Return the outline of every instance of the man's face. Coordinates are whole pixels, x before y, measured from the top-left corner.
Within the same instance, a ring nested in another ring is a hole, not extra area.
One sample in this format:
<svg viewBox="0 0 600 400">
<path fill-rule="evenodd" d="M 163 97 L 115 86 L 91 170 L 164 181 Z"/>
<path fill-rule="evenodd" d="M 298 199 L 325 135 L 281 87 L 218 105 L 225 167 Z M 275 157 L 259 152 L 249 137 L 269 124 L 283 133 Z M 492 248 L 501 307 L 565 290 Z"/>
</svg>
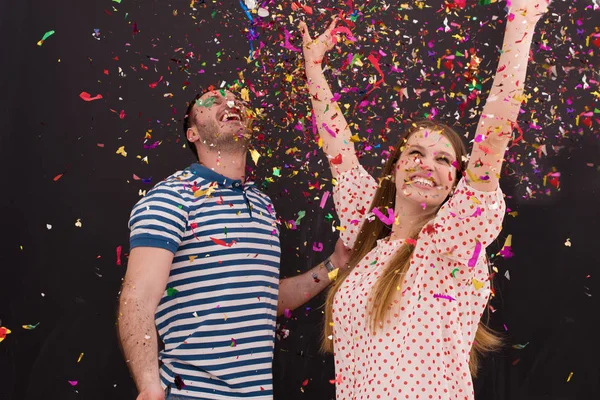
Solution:
<svg viewBox="0 0 600 400">
<path fill-rule="evenodd" d="M 211 149 L 225 152 L 240 151 L 245 151 L 251 136 L 248 111 L 244 103 L 235 97 L 234 93 L 224 90 L 208 91 L 198 99 L 192 110 L 190 117 L 194 119 L 186 134 L 188 139 L 192 142 L 200 141 L 202 145 Z"/>
</svg>

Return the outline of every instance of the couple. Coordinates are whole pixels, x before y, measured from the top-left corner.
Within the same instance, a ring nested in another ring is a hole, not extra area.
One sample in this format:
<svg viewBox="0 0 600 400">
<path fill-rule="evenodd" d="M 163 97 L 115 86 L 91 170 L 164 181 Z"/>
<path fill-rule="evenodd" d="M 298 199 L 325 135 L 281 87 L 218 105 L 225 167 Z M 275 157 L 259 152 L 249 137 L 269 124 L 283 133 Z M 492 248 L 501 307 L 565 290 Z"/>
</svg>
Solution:
<svg viewBox="0 0 600 400">
<path fill-rule="evenodd" d="M 175 399 L 272 399 L 272 363 L 276 315 L 297 307 L 329 286 L 322 347 L 335 355 L 337 399 L 474 399 L 472 376 L 477 374 L 478 356 L 497 348 L 501 340 L 480 321 L 490 294 L 490 277 L 484 249 L 499 235 L 506 206 L 498 182 L 505 151 L 519 113 L 534 26 L 548 8 L 548 0 L 512 0 L 498 70 L 478 125 L 470 157 L 459 134 L 444 124 L 428 120 L 412 123 L 400 136 L 378 180 L 370 176 L 358 161 L 347 123 L 330 90 L 321 65 L 324 55 L 335 46 L 336 19 L 318 39 L 312 40 L 305 24 L 301 23 L 305 67 L 316 125 L 335 179 L 334 204 L 343 229 L 333 255 L 307 273 L 279 281 L 279 230 L 272 202 L 250 182 L 244 180 L 247 146 L 250 139 L 250 112 L 231 92 L 209 91 L 190 102 L 183 127 L 190 147 L 200 161 L 158 183 L 133 209 L 130 221 L 131 253 L 120 299 L 118 328 L 122 347 L 142 400 Z M 159 372 L 156 330 L 164 344 Z"/>
</svg>

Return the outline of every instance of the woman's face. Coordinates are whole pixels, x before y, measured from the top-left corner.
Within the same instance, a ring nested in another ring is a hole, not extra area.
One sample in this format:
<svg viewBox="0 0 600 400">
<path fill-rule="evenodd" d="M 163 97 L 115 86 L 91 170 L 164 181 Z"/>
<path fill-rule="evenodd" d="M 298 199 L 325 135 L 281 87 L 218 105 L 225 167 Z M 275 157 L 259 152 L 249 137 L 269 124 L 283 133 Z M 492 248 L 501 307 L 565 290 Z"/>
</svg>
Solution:
<svg viewBox="0 0 600 400">
<path fill-rule="evenodd" d="M 457 165 L 456 153 L 450 141 L 439 131 L 423 128 L 410 135 L 395 166 L 395 178 L 398 200 L 404 199 L 412 203 L 416 202 L 423 210 L 430 209 L 435 209 L 441 205 L 452 191 L 456 180 L 457 171 L 455 167 Z"/>
</svg>

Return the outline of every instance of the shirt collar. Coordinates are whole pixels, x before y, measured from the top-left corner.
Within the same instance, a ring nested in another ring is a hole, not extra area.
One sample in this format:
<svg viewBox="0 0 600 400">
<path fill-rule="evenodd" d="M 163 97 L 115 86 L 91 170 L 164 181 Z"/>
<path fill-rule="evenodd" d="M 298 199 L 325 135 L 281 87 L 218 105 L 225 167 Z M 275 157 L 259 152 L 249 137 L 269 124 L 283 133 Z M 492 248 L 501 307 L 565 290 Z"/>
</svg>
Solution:
<svg viewBox="0 0 600 400">
<path fill-rule="evenodd" d="M 250 181 L 243 182 L 240 180 L 235 180 L 224 176 L 198 163 L 194 163 L 190 165 L 189 170 L 197 176 L 212 182 L 217 182 L 219 186 L 223 187 L 232 188 L 242 188 L 246 189 L 254 186 L 254 182 Z"/>
</svg>

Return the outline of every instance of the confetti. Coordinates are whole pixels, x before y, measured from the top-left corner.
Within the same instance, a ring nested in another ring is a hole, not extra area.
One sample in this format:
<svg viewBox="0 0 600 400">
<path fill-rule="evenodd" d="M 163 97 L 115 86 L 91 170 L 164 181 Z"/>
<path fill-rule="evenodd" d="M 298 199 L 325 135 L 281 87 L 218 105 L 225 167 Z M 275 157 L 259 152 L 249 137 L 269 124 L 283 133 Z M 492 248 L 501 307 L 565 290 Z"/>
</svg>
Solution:
<svg viewBox="0 0 600 400">
<path fill-rule="evenodd" d="M 42 46 L 46 39 L 53 35 L 56 32 L 53 30 L 49 30 L 51 31 L 47 31 L 43 36 L 41 40 L 37 42 L 38 47 L 39 46 Z"/>
<path fill-rule="evenodd" d="M 97 94 L 97 95 L 93 97 L 89 94 L 91 93 L 84 92 L 81 92 L 79 96 L 80 96 L 81 99 L 88 102 L 101 99 L 104 97 L 100 94 Z"/>
</svg>

